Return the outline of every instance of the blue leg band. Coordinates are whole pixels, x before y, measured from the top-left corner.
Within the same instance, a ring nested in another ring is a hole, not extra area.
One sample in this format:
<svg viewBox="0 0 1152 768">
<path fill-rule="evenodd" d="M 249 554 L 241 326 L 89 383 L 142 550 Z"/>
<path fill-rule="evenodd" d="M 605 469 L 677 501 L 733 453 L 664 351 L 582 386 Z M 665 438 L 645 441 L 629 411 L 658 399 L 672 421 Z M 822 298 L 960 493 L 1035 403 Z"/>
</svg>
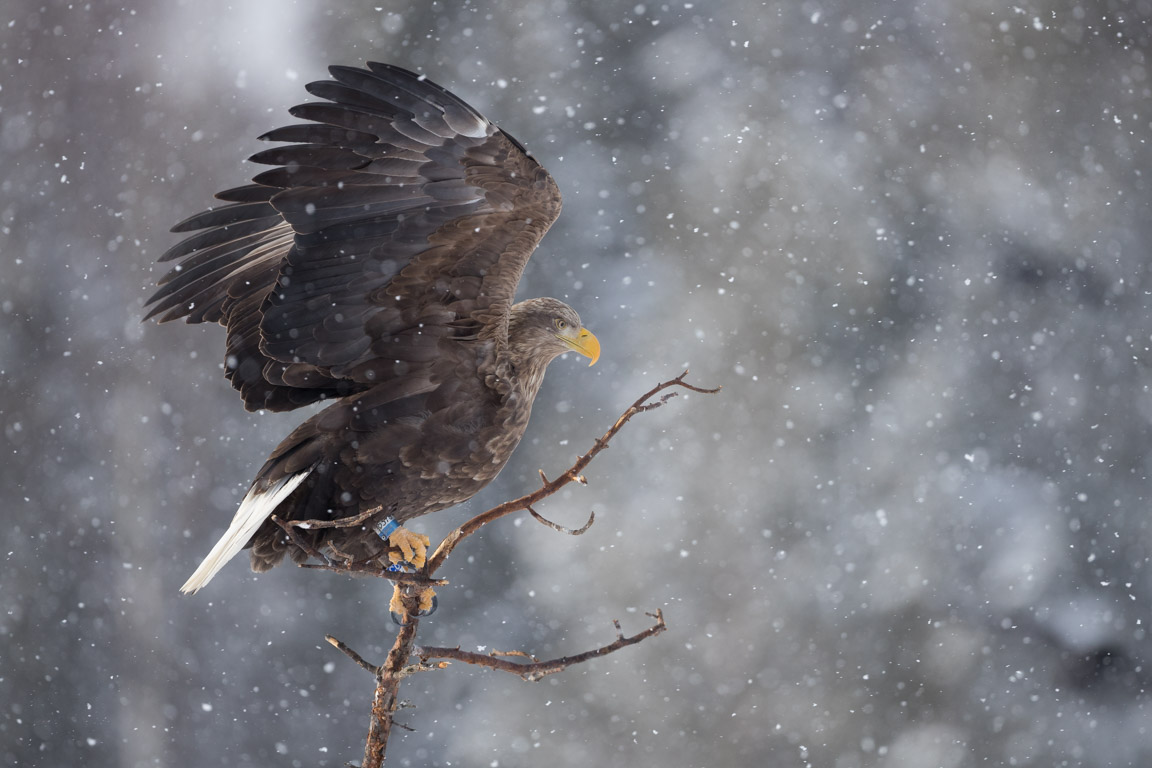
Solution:
<svg viewBox="0 0 1152 768">
<path fill-rule="evenodd" d="M 388 516 L 373 527 L 375 531 L 381 539 L 387 541 L 392 533 L 402 526 L 392 516 Z"/>
</svg>

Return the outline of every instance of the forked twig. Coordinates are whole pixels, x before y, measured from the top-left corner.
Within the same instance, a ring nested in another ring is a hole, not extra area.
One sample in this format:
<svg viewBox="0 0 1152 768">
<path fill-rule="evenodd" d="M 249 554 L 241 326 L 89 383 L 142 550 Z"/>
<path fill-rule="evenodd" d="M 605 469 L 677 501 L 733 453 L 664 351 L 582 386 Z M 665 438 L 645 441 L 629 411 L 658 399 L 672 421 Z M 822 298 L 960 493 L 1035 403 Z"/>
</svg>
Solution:
<svg viewBox="0 0 1152 768">
<path fill-rule="evenodd" d="M 296 529 L 298 526 L 293 525 L 293 521 L 286 521 L 273 513 L 270 518 L 271 521 L 281 528 L 281 529 L 294 545 L 303 550 L 308 556 L 322 561 L 330 567 L 332 566 L 332 562 L 330 558 L 318 550 L 313 543 L 299 533 Z"/>
</svg>

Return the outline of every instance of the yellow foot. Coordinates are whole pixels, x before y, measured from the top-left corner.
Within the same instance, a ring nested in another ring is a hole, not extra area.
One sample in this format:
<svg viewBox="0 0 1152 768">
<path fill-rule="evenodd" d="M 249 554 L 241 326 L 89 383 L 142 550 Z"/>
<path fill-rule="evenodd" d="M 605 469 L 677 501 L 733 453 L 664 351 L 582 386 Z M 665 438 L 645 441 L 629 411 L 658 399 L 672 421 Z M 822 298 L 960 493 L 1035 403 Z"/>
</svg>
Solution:
<svg viewBox="0 0 1152 768">
<path fill-rule="evenodd" d="M 423 566 L 426 560 L 427 549 L 430 544 L 430 539 L 427 535 L 414 533 L 403 527 L 399 527 L 389 535 L 388 544 L 396 550 L 389 551 L 388 555 L 389 559 L 393 564 L 406 563 L 417 569 Z"/>
<path fill-rule="evenodd" d="M 401 584 L 395 584 L 394 593 L 390 601 L 389 609 L 394 622 L 402 627 L 408 623 L 403 620 L 408 618 L 408 614 L 404 606 L 402 588 Z M 430 587 L 426 587 L 419 593 L 419 603 L 416 616 L 426 616 L 431 614 L 435 611 L 437 602 L 434 590 Z"/>
</svg>

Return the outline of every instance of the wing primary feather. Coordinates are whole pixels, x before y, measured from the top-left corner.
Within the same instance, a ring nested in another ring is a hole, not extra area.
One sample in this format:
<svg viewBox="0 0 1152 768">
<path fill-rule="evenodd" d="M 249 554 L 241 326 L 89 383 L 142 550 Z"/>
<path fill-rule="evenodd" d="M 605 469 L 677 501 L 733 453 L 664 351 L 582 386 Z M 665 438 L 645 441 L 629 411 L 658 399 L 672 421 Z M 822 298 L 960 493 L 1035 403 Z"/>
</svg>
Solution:
<svg viewBox="0 0 1152 768">
<path fill-rule="evenodd" d="M 151 318 L 222 323 L 228 330 L 228 377 L 250 409 L 284 410 L 323 398 L 354 394 L 425 370 L 446 344 L 478 339 L 506 343 L 508 314 L 524 264 L 560 210 L 560 196 L 551 177 L 519 144 L 458 97 L 423 76 L 385 64 L 369 63 L 368 68 L 332 67 L 332 80 L 309 85 L 309 91 L 321 99 L 291 108 L 290 113 L 305 121 L 266 132 L 261 139 L 291 144 L 258 152 L 251 160 L 270 165 L 250 183 L 217 194 L 222 203 L 184 220 L 174 229 L 188 235 L 159 258 L 177 263 L 145 305 Z M 423 329 L 418 339 L 406 334 L 418 321 Z"/>
<path fill-rule="evenodd" d="M 303 472 L 283 478 L 264 490 L 250 489 L 236 513 L 228 529 L 191 576 L 180 589 L 181 593 L 192 594 L 202 588 L 221 570 L 223 566 L 243 548 L 259 528 L 271 515 L 279 504 L 291 494 L 310 473 L 310 469 Z"/>
</svg>

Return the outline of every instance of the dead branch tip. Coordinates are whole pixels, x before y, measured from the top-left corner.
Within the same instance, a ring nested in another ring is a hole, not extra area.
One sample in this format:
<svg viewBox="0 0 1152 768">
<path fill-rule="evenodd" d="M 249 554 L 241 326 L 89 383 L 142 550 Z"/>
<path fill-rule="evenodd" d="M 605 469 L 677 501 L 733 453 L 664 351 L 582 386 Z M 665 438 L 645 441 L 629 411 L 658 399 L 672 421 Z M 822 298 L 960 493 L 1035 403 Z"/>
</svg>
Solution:
<svg viewBox="0 0 1152 768">
<path fill-rule="evenodd" d="M 379 674 L 379 668 L 369 663 L 355 651 L 338 639 L 330 635 L 325 635 L 325 640 L 346 655 L 359 666 L 375 676 Z"/>
<path fill-rule="evenodd" d="M 574 536 L 583 534 L 591 527 L 595 519 L 594 511 L 590 512 L 590 515 L 586 523 L 581 527 L 577 529 L 571 529 L 555 523 L 545 518 L 534 510 L 531 506 L 527 506 L 527 511 L 539 522 L 557 531 L 565 534 Z"/>
<path fill-rule="evenodd" d="M 680 386 L 692 391 L 703 394 L 715 394 L 721 390 L 723 386 L 719 386 L 712 388 L 704 388 L 689 384 L 685 380 L 690 370 L 685 369 L 684 372 L 674 379 L 666 383 L 670 386 Z"/>
</svg>

